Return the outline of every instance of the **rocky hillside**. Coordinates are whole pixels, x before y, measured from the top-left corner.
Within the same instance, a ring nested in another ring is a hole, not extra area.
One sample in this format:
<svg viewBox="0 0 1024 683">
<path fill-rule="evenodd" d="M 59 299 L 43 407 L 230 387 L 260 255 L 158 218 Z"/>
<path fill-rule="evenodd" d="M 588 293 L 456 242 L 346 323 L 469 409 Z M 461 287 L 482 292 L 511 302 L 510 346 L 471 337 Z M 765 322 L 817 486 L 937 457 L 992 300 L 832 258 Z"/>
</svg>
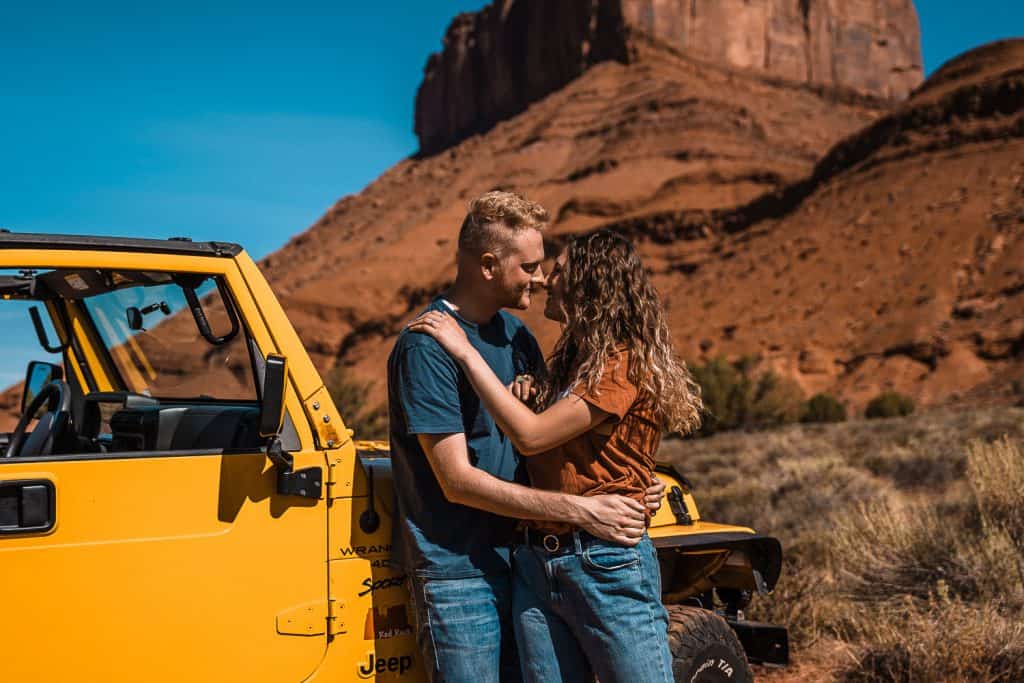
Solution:
<svg viewBox="0 0 1024 683">
<path fill-rule="evenodd" d="M 904 391 L 929 404 L 951 401 L 1018 400 L 1024 369 L 1024 162 L 1024 40 L 988 45 L 948 63 L 899 108 L 832 148 L 807 179 L 731 211 L 648 216 L 619 225 L 628 232 L 666 223 L 676 229 L 672 241 L 646 246 L 660 289 L 673 306 L 675 331 L 693 358 L 699 348 L 705 355 L 754 353 L 810 391 L 833 390 L 859 406 L 882 387 Z M 689 239 L 694 224 L 711 231 L 711 238 Z"/>
<path fill-rule="evenodd" d="M 574 79 L 488 131 L 431 155 L 421 155 L 400 162 L 359 194 L 342 199 L 315 224 L 262 264 L 321 369 L 344 362 L 362 379 L 380 380 L 391 341 L 402 324 L 453 276 L 454 239 L 469 199 L 494 187 L 513 188 L 543 203 L 555 218 L 550 232 L 554 239 L 608 225 L 619 226 L 641 242 L 666 291 L 693 280 L 696 252 L 709 250 L 722 237 L 709 219 L 801 182 L 835 143 L 884 117 L 894 105 L 876 96 L 782 79 L 755 70 L 712 64 L 630 25 L 629 60 L 608 59 L 587 67 Z M 671 301 L 681 345 L 691 360 L 732 349 L 699 345 L 709 334 L 718 339 L 723 323 L 709 310 L 719 292 L 707 291 L 697 301 Z M 532 314 L 527 319 L 548 344 L 557 331 Z M 457 18 L 452 28 L 493 20 L 494 6 L 474 19 Z M 555 33 L 532 32 L 533 41 L 557 40 Z M 417 122 L 427 120 L 422 87 Z M 425 89 L 440 58 L 428 63 Z M 481 44 L 487 34 L 482 33 L 467 43 Z M 374 399 L 383 397 L 379 381 Z"/>
<path fill-rule="evenodd" d="M 379 381 L 391 340 L 404 321 L 453 276 L 453 239 L 468 199 L 493 187 L 514 188 L 546 204 L 554 217 L 552 240 L 605 226 L 624 231 L 638 242 L 671 311 L 676 342 L 690 361 L 754 355 L 810 392 L 833 391 L 857 409 L 885 387 L 907 392 L 925 404 L 1009 400 L 1022 373 L 1021 242 L 1024 183 L 1020 42 L 1003 42 L 975 50 L 948 64 L 900 104 L 876 96 L 901 92 L 907 72 L 882 59 L 873 79 L 891 80 L 873 96 L 856 93 L 852 85 L 829 87 L 709 62 L 652 35 L 625 13 L 630 57 L 591 64 L 568 84 L 529 105 L 525 111 L 437 154 L 402 161 L 359 194 L 343 199 L 312 227 L 263 264 L 322 368 L 343 362 L 363 379 Z M 549 345 L 557 331 L 534 312 L 525 317 Z M 494 6 L 480 15 L 458 18 L 453 26 L 492 25 Z M 427 81 L 452 50 L 451 31 L 445 53 L 428 63 Z M 902 3 L 890 3 L 884 17 L 914 11 Z"/>
</svg>

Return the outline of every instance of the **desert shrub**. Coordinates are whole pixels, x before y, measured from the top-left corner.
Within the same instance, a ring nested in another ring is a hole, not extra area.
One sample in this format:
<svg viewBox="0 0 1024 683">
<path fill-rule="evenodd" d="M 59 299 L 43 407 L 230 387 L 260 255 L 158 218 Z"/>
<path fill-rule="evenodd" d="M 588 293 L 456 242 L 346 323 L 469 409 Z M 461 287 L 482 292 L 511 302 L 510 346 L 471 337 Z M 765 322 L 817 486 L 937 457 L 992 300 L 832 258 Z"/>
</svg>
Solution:
<svg viewBox="0 0 1024 683">
<path fill-rule="evenodd" d="M 912 399 L 897 392 L 883 392 L 867 403 L 864 416 L 870 419 L 878 418 L 902 417 L 912 414 L 915 406 Z"/>
<path fill-rule="evenodd" d="M 805 405 L 800 421 L 806 423 L 829 423 L 846 421 L 846 410 L 844 405 L 831 395 L 820 393 L 811 397 Z"/>
<path fill-rule="evenodd" d="M 386 439 L 388 435 L 388 419 L 386 407 L 381 403 L 371 406 L 367 404 L 367 398 L 373 387 L 373 382 L 363 382 L 351 376 L 347 368 L 338 364 L 325 375 L 325 385 L 341 415 L 346 428 L 354 430 L 354 438 L 367 440 Z"/>
<path fill-rule="evenodd" d="M 909 597 L 924 600 L 932 596 L 940 581 L 955 598 L 976 599 L 981 593 L 978 578 L 961 551 L 964 541 L 962 533 L 954 519 L 940 517 L 934 508 L 926 505 L 895 505 L 888 501 L 859 507 L 855 512 L 838 518 L 830 548 L 840 573 L 840 590 L 853 601 L 877 603 Z"/>
<path fill-rule="evenodd" d="M 849 467 L 840 458 L 827 456 L 815 459 L 791 457 L 780 460 L 771 470 L 755 477 L 741 475 L 725 486 L 699 488 L 698 506 L 702 518 L 735 524 L 755 525 L 759 531 L 792 539 L 808 534 L 812 536 L 827 532 L 832 525 L 826 512 L 838 513 L 846 507 L 877 497 L 880 493 L 877 483 L 861 470 Z"/>
<path fill-rule="evenodd" d="M 957 443 L 957 448 L 940 448 L 928 449 L 924 443 L 913 443 L 907 446 L 892 444 L 878 451 L 869 453 L 864 456 L 862 463 L 873 475 L 890 479 L 898 489 L 940 489 L 955 481 L 963 479 L 966 471 L 966 458 L 962 444 Z"/>
<path fill-rule="evenodd" d="M 803 412 L 804 396 L 803 392 L 795 382 L 782 378 L 771 372 L 766 372 L 758 377 L 753 386 L 753 392 L 748 404 L 745 423 L 741 426 L 755 429 L 782 425 L 797 422 Z"/>
<path fill-rule="evenodd" d="M 834 624 L 837 633 L 849 644 L 853 659 L 843 678 L 850 681 L 911 681 L 922 680 L 965 681 L 1024 681 L 1024 566 L 1021 562 L 1024 515 L 1024 466 L 1019 445 L 1007 438 L 993 443 L 975 442 L 969 446 L 966 471 L 969 494 L 904 498 L 901 505 L 887 504 L 860 507 L 857 515 L 838 518 L 830 552 L 837 571 L 839 592 L 851 603 Z"/>
<path fill-rule="evenodd" d="M 857 645 L 850 648 L 852 656 L 842 680 L 858 683 L 928 681 L 966 682 L 984 681 L 1009 683 L 1024 680 L 1024 626 L 1019 619 L 1000 614 L 987 606 L 962 602 L 940 592 L 924 603 L 901 601 L 879 607 L 865 614 L 858 624 Z"/>
<path fill-rule="evenodd" d="M 755 359 L 745 357 L 733 363 L 721 357 L 702 365 L 691 366 L 694 378 L 701 387 L 705 410 L 700 435 L 707 436 L 718 432 L 739 429 L 756 430 L 795 422 L 799 420 L 803 407 L 804 395 L 798 385 L 771 372 L 766 372 L 754 377 Z"/>
<path fill-rule="evenodd" d="M 695 380 L 701 387 L 701 394 L 705 409 L 700 434 L 707 435 L 736 428 L 743 418 L 751 389 L 749 379 L 738 364 L 733 364 L 723 358 L 717 358 L 703 365 L 692 365 L 691 370 Z"/>
<path fill-rule="evenodd" d="M 1007 530 L 1017 545 L 1020 552 L 1024 553 L 1024 456 L 1018 444 L 1006 438 L 992 443 L 973 442 L 968 449 L 967 476 L 983 519 L 988 527 Z"/>
<path fill-rule="evenodd" d="M 1018 443 L 1004 438 L 992 443 L 973 442 L 968 449 L 967 477 L 981 518 L 983 530 L 989 537 L 1002 536 L 1008 539 L 1013 546 L 1007 556 L 1014 559 L 1018 588 L 1024 592 L 1024 507 L 1024 458 Z"/>
</svg>

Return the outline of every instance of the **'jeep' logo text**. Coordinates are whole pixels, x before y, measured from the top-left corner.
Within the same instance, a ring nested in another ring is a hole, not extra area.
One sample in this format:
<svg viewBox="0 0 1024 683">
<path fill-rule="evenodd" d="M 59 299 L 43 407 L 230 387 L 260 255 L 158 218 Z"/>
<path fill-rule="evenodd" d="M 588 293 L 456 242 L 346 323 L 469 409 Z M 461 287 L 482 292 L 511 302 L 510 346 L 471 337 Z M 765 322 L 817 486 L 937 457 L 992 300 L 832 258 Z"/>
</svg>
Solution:
<svg viewBox="0 0 1024 683">
<path fill-rule="evenodd" d="M 396 672 L 401 676 L 412 667 L 412 657 L 408 655 L 403 655 L 399 657 L 378 658 L 371 651 L 367 663 L 359 667 L 358 671 L 360 678 L 367 679 L 376 674 L 381 674 L 387 672 Z"/>
</svg>

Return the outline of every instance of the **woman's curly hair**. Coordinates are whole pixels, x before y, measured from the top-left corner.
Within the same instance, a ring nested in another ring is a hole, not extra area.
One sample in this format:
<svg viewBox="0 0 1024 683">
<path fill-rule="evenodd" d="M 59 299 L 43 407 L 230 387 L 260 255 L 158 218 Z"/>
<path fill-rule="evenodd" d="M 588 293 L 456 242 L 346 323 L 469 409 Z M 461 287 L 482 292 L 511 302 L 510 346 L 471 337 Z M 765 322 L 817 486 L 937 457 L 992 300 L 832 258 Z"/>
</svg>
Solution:
<svg viewBox="0 0 1024 683">
<path fill-rule="evenodd" d="M 547 408 L 565 391 L 581 384 L 590 392 L 597 386 L 610 356 L 624 349 L 630 351 L 629 380 L 651 399 L 664 428 L 670 432 L 689 433 L 699 426 L 702 407 L 700 391 L 685 364 L 675 353 L 661 303 L 632 243 L 613 231 L 600 231 L 572 240 L 566 248 L 566 258 L 562 273 L 564 296 L 561 300 L 566 323 L 549 361 L 548 381 L 541 387 L 538 405 Z"/>
</svg>

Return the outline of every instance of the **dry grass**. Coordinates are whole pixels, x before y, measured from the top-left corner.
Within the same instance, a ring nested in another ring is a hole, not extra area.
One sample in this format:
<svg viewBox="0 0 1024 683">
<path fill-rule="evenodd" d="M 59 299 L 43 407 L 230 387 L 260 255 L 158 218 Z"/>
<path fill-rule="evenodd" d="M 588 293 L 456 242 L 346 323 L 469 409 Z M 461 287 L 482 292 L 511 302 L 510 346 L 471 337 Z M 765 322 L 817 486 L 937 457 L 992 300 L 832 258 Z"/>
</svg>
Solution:
<svg viewBox="0 0 1024 683">
<path fill-rule="evenodd" d="M 851 648 L 850 662 L 842 676 L 843 680 L 856 682 L 897 681 L 901 682 L 932 681 L 974 683 L 1003 681 L 1012 683 L 1024 680 L 1024 627 L 1019 618 L 1008 617 L 985 606 L 960 602 L 939 596 L 922 605 L 907 603 L 879 609 L 872 618 L 863 620 L 859 644 Z"/>
<path fill-rule="evenodd" d="M 1024 409 L 1006 408 L 951 413 L 936 412 L 898 419 L 795 426 L 754 434 L 722 434 L 709 439 L 666 443 L 661 456 L 679 466 L 694 480 L 702 516 L 715 521 L 748 524 L 783 541 L 786 555 L 782 578 L 773 595 L 754 602 L 749 616 L 789 626 L 796 659 L 813 660 L 826 651 L 835 663 L 827 678 L 861 681 L 1024 681 L 1024 461 Z"/>
</svg>

